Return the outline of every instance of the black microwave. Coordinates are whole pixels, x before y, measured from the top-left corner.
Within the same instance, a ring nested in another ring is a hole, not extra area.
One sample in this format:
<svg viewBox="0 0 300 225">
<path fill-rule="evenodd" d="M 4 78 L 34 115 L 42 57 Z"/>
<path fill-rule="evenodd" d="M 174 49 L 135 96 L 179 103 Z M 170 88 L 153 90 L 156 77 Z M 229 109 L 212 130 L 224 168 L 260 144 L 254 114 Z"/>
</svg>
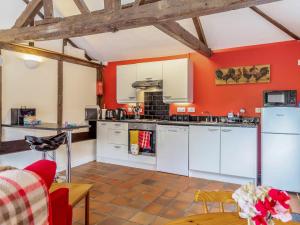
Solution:
<svg viewBox="0 0 300 225">
<path fill-rule="evenodd" d="M 288 106 L 293 107 L 297 106 L 297 91 L 295 90 L 278 90 L 274 91 L 264 91 L 264 105 L 265 107 L 280 106 Z"/>
</svg>

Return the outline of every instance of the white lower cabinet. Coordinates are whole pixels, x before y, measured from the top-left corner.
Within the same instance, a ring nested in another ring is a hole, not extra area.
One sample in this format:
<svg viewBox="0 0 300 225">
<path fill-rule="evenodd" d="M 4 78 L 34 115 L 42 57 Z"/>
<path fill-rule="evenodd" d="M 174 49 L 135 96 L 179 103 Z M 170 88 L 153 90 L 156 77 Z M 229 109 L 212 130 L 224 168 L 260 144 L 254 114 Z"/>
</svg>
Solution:
<svg viewBox="0 0 300 225">
<path fill-rule="evenodd" d="M 221 173 L 236 176 L 254 178 L 256 177 L 257 169 L 257 128 L 250 128 L 232 127 L 226 128 L 222 127 L 221 130 Z"/>
<path fill-rule="evenodd" d="M 195 170 L 216 173 L 220 173 L 220 131 L 220 127 L 204 126 L 190 126 L 189 135 L 189 166 L 191 170 Z"/>
<path fill-rule="evenodd" d="M 189 141 L 189 163 L 190 175 L 201 178 L 218 180 L 227 182 L 238 183 L 256 182 L 257 176 L 257 128 L 243 127 L 228 127 L 206 126 L 190 126 Z"/>
<path fill-rule="evenodd" d="M 104 161 L 104 159 L 127 160 L 128 160 L 128 124 L 126 123 L 103 122 L 98 122 L 97 129 L 97 161 Z"/>
</svg>

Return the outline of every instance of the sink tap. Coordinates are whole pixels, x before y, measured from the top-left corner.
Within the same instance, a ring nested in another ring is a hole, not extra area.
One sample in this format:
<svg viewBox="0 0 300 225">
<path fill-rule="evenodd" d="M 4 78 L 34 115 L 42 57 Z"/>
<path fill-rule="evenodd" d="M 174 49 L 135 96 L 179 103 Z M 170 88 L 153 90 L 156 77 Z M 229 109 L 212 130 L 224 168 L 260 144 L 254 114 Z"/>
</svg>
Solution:
<svg viewBox="0 0 300 225">
<path fill-rule="evenodd" d="M 213 118 L 212 114 L 208 111 L 204 111 L 203 113 L 202 111 L 202 114 L 206 114 L 207 115 L 206 118 L 206 122 L 213 122 Z"/>
</svg>

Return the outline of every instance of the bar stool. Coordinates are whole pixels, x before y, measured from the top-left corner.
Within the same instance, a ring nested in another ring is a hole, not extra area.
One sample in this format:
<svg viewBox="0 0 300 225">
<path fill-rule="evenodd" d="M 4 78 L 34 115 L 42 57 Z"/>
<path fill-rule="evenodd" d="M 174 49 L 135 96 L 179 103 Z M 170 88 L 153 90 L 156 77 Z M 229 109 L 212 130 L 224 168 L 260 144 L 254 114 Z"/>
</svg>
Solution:
<svg viewBox="0 0 300 225">
<path fill-rule="evenodd" d="M 25 136 L 25 140 L 29 145 L 32 150 L 34 150 L 42 152 L 42 159 L 46 159 L 47 153 L 47 152 L 52 151 L 54 151 L 58 149 L 60 145 L 65 144 L 66 142 L 67 136 L 68 135 L 64 132 L 57 135 L 50 137 L 45 137 Z"/>
</svg>

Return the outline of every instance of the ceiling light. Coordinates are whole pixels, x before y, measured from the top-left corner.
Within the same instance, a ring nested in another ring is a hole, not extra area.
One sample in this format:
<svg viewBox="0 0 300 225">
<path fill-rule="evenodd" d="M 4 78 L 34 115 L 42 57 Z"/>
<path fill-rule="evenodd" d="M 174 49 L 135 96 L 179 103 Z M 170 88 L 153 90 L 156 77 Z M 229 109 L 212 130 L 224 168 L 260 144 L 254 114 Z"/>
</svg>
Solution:
<svg viewBox="0 0 300 225">
<path fill-rule="evenodd" d="M 24 58 L 23 56 L 25 66 L 30 69 L 34 69 L 38 67 L 42 61 L 42 58 L 40 57 L 39 56 L 26 54 L 25 56 L 24 54 Z"/>
</svg>

